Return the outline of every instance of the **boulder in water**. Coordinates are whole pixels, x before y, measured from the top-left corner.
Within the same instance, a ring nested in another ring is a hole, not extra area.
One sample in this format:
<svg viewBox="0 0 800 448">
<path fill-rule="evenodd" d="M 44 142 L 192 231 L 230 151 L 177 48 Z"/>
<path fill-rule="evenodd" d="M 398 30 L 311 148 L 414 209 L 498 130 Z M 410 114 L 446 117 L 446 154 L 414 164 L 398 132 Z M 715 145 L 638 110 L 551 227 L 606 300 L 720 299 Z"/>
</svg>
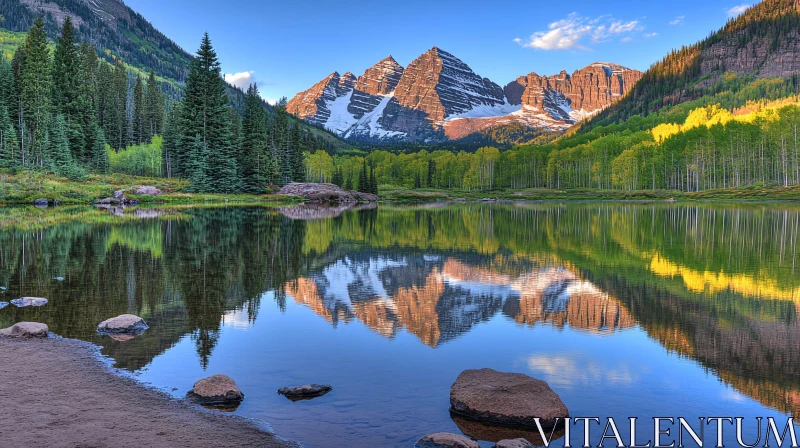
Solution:
<svg viewBox="0 0 800 448">
<path fill-rule="evenodd" d="M 243 400 L 244 396 L 235 383 L 233 379 L 225 375 L 220 374 L 216 374 L 211 376 L 197 381 L 194 385 L 192 390 L 187 393 L 187 397 L 200 404 L 210 406 L 236 406 Z"/>
<path fill-rule="evenodd" d="M 98 326 L 97 331 L 102 334 L 114 334 L 139 335 L 149 328 L 148 324 L 140 317 L 129 314 L 125 314 L 101 322 Z"/>
<path fill-rule="evenodd" d="M 304 198 L 312 202 L 329 203 L 337 203 L 342 204 L 364 202 L 375 202 L 378 198 L 374 194 L 363 193 L 345 190 L 333 184 L 317 183 L 290 183 L 283 186 L 277 193 L 278 195 L 300 197 Z"/>
<path fill-rule="evenodd" d="M 332 390 L 332 386 L 328 385 L 312 384 L 295 387 L 287 387 L 279 389 L 278 393 L 285 396 L 292 401 L 306 400 L 311 399 L 325 395 Z"/>
<path fill-rule="evenodd" d="M 552 429 L 560 421 L 569 416 L 568 410 L 557 394 L 545 382 L 523 374 L 499 372 L 491 369 L 482 369 L 478 370 L 467 370 L 461 373 L 451 388 L 450 393 L 451 412 L 480 421 L 490 422 L 502 425 L 536 426 L 537 417 L 544 429 Z"/>
<path fill-rule="evenodd" d="M 0 302 L 0 309 L 2 309 L 8 306 L 9 304 L 9 302 Z"/>
<path fill-rule="evenodd" d="M 27 338 L 46 338 L 48 335 L 49 329 L 47 325 L 41 323 L 29 322 L 20 322 L 6 329 L 0 329 L 0 336 L 8 337 Z"/>
<path fill-rule="evenodd" d="M 38 207 L 47 207 L 48 205 L 48 200 L 45 198 L 40 198 L 33 201 L 33 205 L 37 206 Z"/>
<path fill-rule="evenodd" d="M 464 436 L 450 433 L 433 433 L 420 438 L 414 445 L 415 448 L 479 448 L 479 446 L 476 442 L 465 437 Z"/>
<path fill-rule="evenodd" d="M 10 303 L 18 307 L 25 307 L 32 306 L 37 307 L 42 306 L 48 303 L 48 301 L 46 298 L 30 297 L 23 297 L 18 299 L 12 300 Z"/>
</svg>

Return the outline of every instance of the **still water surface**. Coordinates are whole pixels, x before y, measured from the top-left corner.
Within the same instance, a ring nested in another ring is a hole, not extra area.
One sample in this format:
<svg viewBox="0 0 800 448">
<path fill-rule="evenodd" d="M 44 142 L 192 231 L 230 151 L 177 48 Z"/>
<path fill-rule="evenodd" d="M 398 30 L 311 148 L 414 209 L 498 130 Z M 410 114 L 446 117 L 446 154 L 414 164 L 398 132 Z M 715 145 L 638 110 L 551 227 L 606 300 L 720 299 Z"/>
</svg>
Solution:
<svg viewBox="0 0 800 448">
<path fill-rule="evenodd" d="M 448 412 L 450 386 L 462 369 L 487 367 L 527 374 L 547 381 L 575 416 L 615 417 L 620 422 L 634 415 L 648 420 L 654 416 L 745 416 L 745 441 L 756 439 L 755 417 L 800 418 L 800 282 L 796 255 L 800 207 L 782 204 L 740 206 L 594 203 L 519 203 L 407 207 L 383 206 L 311 220 L 309 211 L 241 208 L 126 211 L 118 216 L 101 209 L 0 209 L 0 287 L 0 302 L 23 296 L 47 297 L 51 302 L 40 308 L 0 308 L 0 328 L 21 320 L 44 321 L 55 334 L 92 341 L 120 368 L 181 398 L 197 379 L 217 372 L 232 376 L 247 396 L 235 413 L 266 421 L 278 434 L 311 447 L 407 447 L 426 432 L 465 432 L 489 447 L 497 431 L 453 420 Z M 142 315 L 152 326 L 143 336 L 125 342 L 95 335 L 98 322 L 123 313 Z M 292 402 L 276 394 L 277 388 L 312 383 L 332 383 L 334 391 L 316 400 Z M 581 445 L 583 434 L 576 429 L 572 445 Z M 729 429 L 725 441 L 735 444 L 735 434 Z M 644 422 L 641 430 L 652 434 L 652 424 Z"/>
</svg>

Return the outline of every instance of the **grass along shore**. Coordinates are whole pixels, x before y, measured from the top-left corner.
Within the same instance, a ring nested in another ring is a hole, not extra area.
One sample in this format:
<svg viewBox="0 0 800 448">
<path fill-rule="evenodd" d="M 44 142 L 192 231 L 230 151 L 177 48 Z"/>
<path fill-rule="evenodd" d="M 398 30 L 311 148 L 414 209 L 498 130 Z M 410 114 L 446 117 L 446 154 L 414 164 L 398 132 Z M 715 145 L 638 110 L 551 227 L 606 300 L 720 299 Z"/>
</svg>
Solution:
<svg viewBox="0 0 800 448">
<path fill-rule="evenodd" d="M 76 181 L 38 172 L 22 172 L 15 174 L 0 174 L 0 205 L 28 205 L 41 198 L 64 205 L 92 205 L 99 199 L 113 196 L 113 192 L 119 190 L 131 190 L 138 185 L 147 185 L 159 188 L 164 194 L 157 196 L 136 195 L 131 191 L 126 192 L 126 198 L 138 200 L 143 204 L 226 205 L 268 204 L 281 205 L 300 203 L 303 199 L 269 194 L 258 195 L 246 194 L 216 194 L 187 192 L 190 183 L 183 179 L 143 177 L 119 174 L 103 175 L 91 174 L 83 181 Z M 380 201 L 397 202 L 428 202 L 461 200 L 478 201 L 486 199 L 506 200 L 667 200 L 672 198 L 682 201 L 800 201 L 800 186 L 784 187 L 774 187 L 756 186 L 688 192 L 664 190 L 642 190 L 636 191 L 588 189 L 517 189 L 474 190 L 412 189 L 393 186 L 380 186 Z"/>
<path fill-rule="evenodd" d="M 50 202 L 57 201 L 63 205 L 91 205 L 99 199 L 113 196 L 113 192 L 119 190 L 127 190 L 140 185 L 155 186 L 165 193 L 158 196 L 135 195 L 132 191 L 126 192 L 126 197 L 137 200 L 144 204 L 256 204 L 273 203 L 277 205 L 296 203 L 301 199 L 275 195 L 223 194 L 191 193 L 186 191 L 189 186 L 188 182 L 182 179 L 142 177 L 118 174 L 104 175 L 91 174 L 83 181 L 76 181 L 38 172 L 22 172 L 15 174 L 0 174 L 0 205 L 19 205 L 32 204 L 36 199 L 44 198 Z"/>
</svg>

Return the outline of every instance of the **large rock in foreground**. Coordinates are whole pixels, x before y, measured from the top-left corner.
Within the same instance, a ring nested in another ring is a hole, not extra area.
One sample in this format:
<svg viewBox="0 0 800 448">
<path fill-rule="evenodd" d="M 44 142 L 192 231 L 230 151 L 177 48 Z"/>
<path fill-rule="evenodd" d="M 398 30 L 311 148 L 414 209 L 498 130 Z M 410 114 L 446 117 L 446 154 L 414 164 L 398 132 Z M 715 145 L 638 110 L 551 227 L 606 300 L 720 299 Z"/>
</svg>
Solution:
<svg viewBox="0 0 800 448">
<path fill-rule="evenodd" d="M 278 195 L 300 197 L 313 202 L 338 203 L 343 204 L 363 202 L 375 202 L 379 198 L 372 194 L 358 192 L 345 190 L 333 184 L 317 183 L 290 183 L 283 186 L 277 193 Z"/>
<path fill-rule="evenodd" d="M 0 329 L 0 336 L 24 338 L 44 338 L 48 337 L 49 328 L 46 324 L 31 322 L 19 322 L 11 327 L 4 329 Z"/>
<path fill-rule="evenodd" d="M 450 393 L 451 412 L 474 419 L 504 425 L 536 426 L 534 418 L 539 418 L 543 428 L 551 429 L 560 421 L 569 416 L 568 410 L 557 394 L 549 386 L 546 382 L 519 373 L 504 373 L 489 369 L 467 370 L 461 373 L 451 388 Z"/>
<path fill-rule="evenodd" d="M 478 443 L 463 436 L 449 433 L 433 433 L 425 436 L 418 440 L 413 447 L 417 448 L 479 448 Z"/>
<path fill-rule="evenodd" d="M 48 303 L 48 300 L 44 298 L 32 297 L 23 297 L 18 299 L 12 300 L 10 303 L 18 307 L 30 307 L 28 306 L 38 307 L 42 306 Z"/>
<path fill-rule="evenodd" d="M 306 400 L 315 398 L 326 394 L 332 390 L 332 386 L 325 384 L 326 385 L 314 384 L 310 384 L 297 387 L 287 387 L 279 389 L 278 393 L 286 397 L 292 401 Z"/>
<path fill-rule="evenodd" d="M 99 324 L 97 330 L 100 334 L 121 335 L 139 335 L 149 328 L 148 324 L 140 317 L 129 314 L 125 314 L 104 321 Z"/>
<path fill-rule="evenodd" d="M 238 406 L 244 398 L 244 394 L 238 388 L 233 379 L 225 375 L 220 374 L 216 374 L 211 376 L 197 381 L 194 385 L 192 390 L 188 392 L 187 396 L 200 404 L 208 406 L 216 406 L 229 407 Z"/>
<path fill-rule="evenodd" d="M 508 439 L 502 440 L 496 443 L 493 448 L 535 448 L 535 446 L 527 440 L 523 438 L 517 438 L 515 439 Z"/>
</svg>

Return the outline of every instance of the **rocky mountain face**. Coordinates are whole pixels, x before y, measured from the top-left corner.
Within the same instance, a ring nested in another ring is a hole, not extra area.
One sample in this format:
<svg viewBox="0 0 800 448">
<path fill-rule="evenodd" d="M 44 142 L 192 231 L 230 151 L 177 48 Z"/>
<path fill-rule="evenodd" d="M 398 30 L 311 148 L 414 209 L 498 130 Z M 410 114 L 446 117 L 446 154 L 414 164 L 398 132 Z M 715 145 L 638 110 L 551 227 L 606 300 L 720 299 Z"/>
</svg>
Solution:
<svg viewBox="0 0 800 448">
<path fill-rule="evenodd" d="M 403 141 L 420 142 L 433 142 L 459 139 L 487 128 L 510 123 L 522 123 L 533 128 L 563 130 L 605 108 L 623 96 L 641 76 L 640 72 L 610 63 L 596 63 L 568 75 L 565 71 L 550 77 L 531 74 L 521 77 L 502 88 L 497 84 L 476 74 L 468 65 L 450 53 L 434 47 L 403 68 L 390 56 L 368 69 L 353 83 L 351 75 L 342 77 L 334 73 L 292 99 L 286 107 L 290 113 L 350 140 L 374 143 Z"/>
</svg>

